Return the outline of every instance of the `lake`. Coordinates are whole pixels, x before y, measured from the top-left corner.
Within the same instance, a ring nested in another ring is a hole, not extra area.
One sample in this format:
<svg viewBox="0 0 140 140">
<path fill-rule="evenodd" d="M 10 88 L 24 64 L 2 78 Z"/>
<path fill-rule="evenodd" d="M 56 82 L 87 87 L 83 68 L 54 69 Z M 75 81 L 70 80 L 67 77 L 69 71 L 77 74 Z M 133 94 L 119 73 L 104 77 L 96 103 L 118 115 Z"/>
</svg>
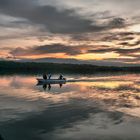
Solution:
<svg viewBox="0 0 140 140">
<path fill-rule="evenodd" d="M 68 79 L 72 80 L 72 82 L 67 82 L 66 84 L 60 85 L 42 86 L 44 85 L 37 86 L 36 75 L 1 75 L 0 78 L 1 85 L 0 86 L 0 133 L 1 137 L 5 140 L 139 140 L 140 138 L 140 74 L 105 74 L 83 75 L 73 75 L 67 74 L 64 76 Z M 54 77 L 58 77 L 58 75 L 54 75 Z"/>
</svg>

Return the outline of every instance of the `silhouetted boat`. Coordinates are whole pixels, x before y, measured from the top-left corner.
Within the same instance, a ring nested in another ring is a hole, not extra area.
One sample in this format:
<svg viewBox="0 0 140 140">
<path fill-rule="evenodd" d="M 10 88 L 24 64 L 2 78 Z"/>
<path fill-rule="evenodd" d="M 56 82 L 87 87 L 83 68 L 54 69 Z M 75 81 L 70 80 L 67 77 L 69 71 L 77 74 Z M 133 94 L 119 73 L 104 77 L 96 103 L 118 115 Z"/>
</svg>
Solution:
<svg viewBox="0 0 140 140">
<path fill-rule="evenodd" d="M 61 79 L 45 79 L 37 78 L 38 83 L 47 84 L 65 84 L 66 83 L 66 79 L 65 78 Z"/>
</svg>

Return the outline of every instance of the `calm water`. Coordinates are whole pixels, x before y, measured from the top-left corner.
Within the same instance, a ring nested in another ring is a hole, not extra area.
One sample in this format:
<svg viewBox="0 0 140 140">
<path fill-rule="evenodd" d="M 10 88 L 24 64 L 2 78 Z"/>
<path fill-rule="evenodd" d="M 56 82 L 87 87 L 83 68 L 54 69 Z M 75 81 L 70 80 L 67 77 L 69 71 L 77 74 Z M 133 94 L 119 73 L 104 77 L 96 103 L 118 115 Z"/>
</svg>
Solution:
<svg viewBox="0 0 140 140">
<path fill-rule="evenodd" d="M 87 76 L 77 75 L 65 75 L 70 79 L 78 80 L 64 84 L 60 89 L 60 85 L 51 85 L 51 89 L 46 88 L 42 86 L 36 86 L 36 76 L 17 75 L 11 76 L 0 76 L 0 83 L 1 81 L 0 90 L 0 133 L 4 140 L 139 140 L 140 138 L 140 75 L 136 74 L 128 74 L 124 75 L 118 75 L 114 76 L 110 75 L 91 75 Z"/>
</svg>

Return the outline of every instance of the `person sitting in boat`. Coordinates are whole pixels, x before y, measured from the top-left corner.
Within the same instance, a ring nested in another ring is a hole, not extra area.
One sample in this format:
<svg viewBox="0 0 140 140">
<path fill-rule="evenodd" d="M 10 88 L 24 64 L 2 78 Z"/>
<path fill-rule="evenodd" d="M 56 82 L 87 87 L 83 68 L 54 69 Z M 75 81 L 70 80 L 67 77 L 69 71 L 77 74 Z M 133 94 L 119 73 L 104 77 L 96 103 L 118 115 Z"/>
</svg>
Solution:
<svg viewBox="0 0 140 140">
<path fill-rule="evenodd" d="M 51 79 L 51 76 L 53 75 L 49 74 L 48 77 L 48 79 Z"/>
<path fill-rule="evenodd" d="M 63 75 L 61 74 L 60 73 L 59 79 L 63 79 Z"/>
<path fill-rule="evenodd" d="M 46 80 L 47 79 L 47 75 L 45 74 L 43 74 L 43 79 Z"/>
</svg>

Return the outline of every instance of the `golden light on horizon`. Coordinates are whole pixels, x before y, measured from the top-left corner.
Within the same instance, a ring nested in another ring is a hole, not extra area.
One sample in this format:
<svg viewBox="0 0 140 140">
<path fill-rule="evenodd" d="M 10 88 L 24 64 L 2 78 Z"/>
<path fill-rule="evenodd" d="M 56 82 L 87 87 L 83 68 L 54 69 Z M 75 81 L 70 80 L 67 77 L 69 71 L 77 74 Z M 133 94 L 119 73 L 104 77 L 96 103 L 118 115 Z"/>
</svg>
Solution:
<svg viewBox="0 0 140 140">
<path fill-rule="evenodd" d="M 64 53 L 54 53 L 46 54 L 34 55 L 20 56 L 16 57 L 19 59 L 21 58 L 28 59 L 33 59 L 48 58 L 69 58 L 73 59 L 88 60 L 101 60 L 109 58 L 115 58 L 119 57 L 119 54 L 112 52 L 108 52 L 110 53 L 106 53 L 100 54 L 102 53 L 95 54 L 97 53 L 91 53 L 76 55 L 68 55 Z"/>
<path fill-rule="evenodd" d="M 135 57 L 131 56 L 123 56 L 115 52 L 108 52 L 106 53 L 88 53 L 76 55 L 69 55 L 65 53 L 53 53 L 41 54 L 25 55 L 16 56 L 15 58 L 18 59 L 34 59 L 32 60 L 37 59 L 49 58 L 64 59 L 71 59 L 84 60 L 82 61 L 87 60 L 98 60 L 115 59 L 119 58 L 124 59 L 135 59 Z M 134 53 L 137 55 L 140 53 Z"/>
<path fill-rule="evenodd" d="M 34 59 L 47 58 L 51 58 L 49 57 L 53 58 L 51 57 L 56 58 L 68 58 L 67 54 L 66 56 L 65 53 L 52 53 L 50 54 L 43 54 L 33 55 L 19 56 L 16 58 L 21 59 Z"/>
<path fill-rule="evenodd" d="M 109 58 L 118 58 L 119 56 L 120 55 L 114 52 L 109 52 L 107 53 L 90 53 L 78 55 L 77 56 L 76 58 L 78 59 L 85 60 L 90 60 L 88 59 L 93 60 L 101 60 Z"/>
</svg>

